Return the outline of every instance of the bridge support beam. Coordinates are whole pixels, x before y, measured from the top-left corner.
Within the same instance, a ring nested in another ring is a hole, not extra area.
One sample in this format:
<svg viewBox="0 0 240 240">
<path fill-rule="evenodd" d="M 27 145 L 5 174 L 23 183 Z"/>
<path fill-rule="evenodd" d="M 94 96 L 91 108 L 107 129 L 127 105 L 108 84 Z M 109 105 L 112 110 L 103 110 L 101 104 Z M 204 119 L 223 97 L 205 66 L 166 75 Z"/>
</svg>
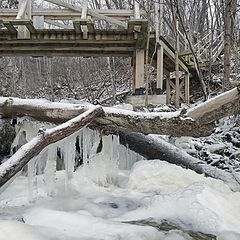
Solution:
<svg viewBox="0 0 240 240">
<path fill-rule="evenodd" d="M 32 16 L 32 4 L 31 0 L 20 0 L 20 3 L 18 13 L 16 19 L 20 20 L 24 19 L 29 20 L 31 20 Z M 24 26 L 18 26 L 18 35 L 17 35 L 19 39 L 31 38 L 30 37 L 30 33 L 26 27 Z"/>
<path fill-rule="evenodd" d="M 181 103 L 189 104 L 189 95 L 190 97 L 189 90 L 189 73 L 190 72 L 186 71 L 183 80 L 182 78 L 177 80 L 175 79 L 170 79 L 170 74 L 171 73 L 167 74 L 166 83 L 166 104 L 173 104 L 177 107 L 180 107 Z M 179 101 L 176 105 L 176 95 L 178 95 L 178 101 Z"/>
<path fill-rule="evenodd" d="M 144 69 L 145 51 L 144 49 L 136 49 L 134 56 L 133 62 L 134 64 L 133 69 L 134 67 L 134 72 L 133 77 L 134 75 L 133 84 L 133 88 L 136 95 L 143 95 L 144 93 L 144 71 L 145 73 Z"/>
<path fill-rule="evenodd" d="M 166 104 L 169 105 L 171 104 L 171 93 L 170 78 L 170 73 L 169 71 L 166 75 Z"/>
<path fill-rule="evenodd" d="M 188 105 L 190 102 L 190 98 L 189 100 L 190 97 L 189 86 L 189 82 L 190 78 L 189 80 L 190 75 L 189 77 L 190 73 L 189 72 L 185 72 L 185 84 L 184 82 L 185 88 L 185 103 Z"/>
<path fill-rule="evenodd" d="M 157 48 L 157 93 L 160 94 L 162 93 L 163 87 L 163 48 L 160 44 Z"/>
</svg>

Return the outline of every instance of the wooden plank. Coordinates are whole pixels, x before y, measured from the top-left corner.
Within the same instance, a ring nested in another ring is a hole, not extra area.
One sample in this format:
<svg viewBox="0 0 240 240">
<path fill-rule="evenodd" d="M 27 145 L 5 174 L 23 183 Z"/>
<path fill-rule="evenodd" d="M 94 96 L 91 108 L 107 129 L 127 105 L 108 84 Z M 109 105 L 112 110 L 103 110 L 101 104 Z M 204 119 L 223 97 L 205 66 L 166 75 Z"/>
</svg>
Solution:
<svg viewBox="0 0 240 240">
<path fill-rule="evenodd" d="M 15 34 L 17 34 L 17 31 L 11 22 L 7 21 L 4 21 L 3 24 L 7 29 L 10 33 Z"/>
<path fill-rule="evenodd" d="M 88 14 L 91 16 L 101 20 L 104 20 L 113 24 L 115 24 L 119 26 L 124 27 L 126 30 L 127 28 L 127 24 L 111 17 L 109 17 L 103 14 L 99 14 L 99 13 L 91 9 L 88 9 Z M 74 11 L 82 13 L 82 9 L 80 7 L 69 4 L 60 0 L 44 0 L 46 1 L 57 5 L 60 6 L 70 9 Z"/>
<path fill-rule="evenodd" d="M 170 78 L 169 80 L 169 86 L 174 90 L 176 90 L 176 87 L 175 82 L 174 84 Z"/>
<path fill-rule="evenodd" d="M 23 19 L 25 18 L 26 10 L 27 12 L 28 2 L 30 0 L 20 0 L 19 2 L 19 6 L 18 13 L 16 17 L 16 19 Z"/>
<path fill-rule="evenodd" d="M 179 54 L 178 56 L 179 52 L 179 38 L 178 29 L 179 23 L 177 19 L 176 24 L 176 41 L 175 58 L 175 84 L 176 88 L 175 91 L 176 89 L 175 100 L 175 104 L 176 108 L 179 108 L 180 106 L 180 84 L 179 80 L 180 82 L 179 75 Z"/>
<path fill-rule="evenodd" d="M 127 32 L 129 33 L 133 33 L 134 32 L 135 22 L 134 20 L 130 20 L 128 21 L 128 25 Z"/>
<path fill-rule="evenodd" d="M 180 52 L 179 53 L 180 58 L 181 57 L 188 56 L 192 55 L 192 51 L 188 49 Z"/>
<path fill-rule="evenodd" d="M 132 59 L 133 71 L 133 75 L 132 88 L 133 92 L 135 92 L 136 86 L 136 52 L 134 52 Z"/>
<path fill-rule="evenodd" d="M 94 23 L 90 20 L 88 20 L 87 25 L 87 29 L 89 33 L 94 33 L 95 29 L 94 27 Z"/>
<path fill-rule="evenodd" d="M 136 89 L 143 88 L 144 88 L 144 62 L 145 50 L 143 49 L 136 49 L 136 67 L 135 69 L 136 73 L 135 78 L 136 76 Z"/>
<path fill-rule="evenodd" d="M 141 18 L 140 13 L 140 8 L 139 4 L 137 0 L 134 0 L 134 15 L 135 19 L 140 19 Z"/>
<path fill-rule="evenodd" d="M 162 45 L 164 49 L 164 53 L 170 58 L 174 65 L 175 56 L 174 52 L 160 39 L 160 45 Z M 179 59 L 179 64 L 181 67 L 183 71 L 188 71 L 188 67 Z"/>
<path fill-rule="evenodd" d="M 30 33 L 36 33 L 36 30 L 34 26 L 33 27 L 33 23 L 32 20 L 19 19 L 15 19 L 17 20 L 13 20 L 9 22 L 13 25 L 20 26 L 26 26 Z"/>
<path fill-rule="evenodd" d="M 70 9 L 43 9 L 39 8 L 37 9 L 33 9 L 32 14 L 32 16 L 44 16 L 50 18 L 64 17 L 77 18 L 81 17 L 81 12 L 80 14 L 77 12 Z M 129 9 L 128 10 L 124 9 L 95 9 L 95 12 L 111 17 L 117 18 L 118 19 L 127 20 L 134 16 L 134 11 Z M 11 18 L 16 19 L 16 18 L 18 11 L 17 9 L 0 9 L 0 14 L 1 18 Z M 143 16 L 147 16 L 146 11 L 142 10 L 141 9 L 140 14 Z"/>
<path fill-rule="evenodd" d="M 159 43 L 160 31 L 160 25 L 159 10 L 160 12 L 159 7 L 159 2 L 155 2 L 154 6 L 155 12 L 155 21 L 156 37 L 156 43 Z"/>
<path fill-rule="evenodd" d="M 74 28 L 76 33 L 78 34 L 82 33 L 80 21 L 78 20 L 74 20 L 73 23 Z"/>
<path fill-rule="evenodd" d="M 88 0 L 83 0 L 83 5 L 81 18 L 84 19 L 88 18 L 87 17 L 88 5 Z"/>
<path fill-rule="evenodd" d="M 180 86 L 179 84 L 180 92 L 181 90 L 184 85 L 185 84 L 184 79 L 180 79 L 181 81 L 180 82 Z"/>
<path fill-rule="evenodd" d="M 164 9 L 164 0 L 160 0 L 159 13 L 159 35 L 162 36 L 163 34 L 163 25 L 164 19 L 163 20 L 164 11 L 163 13 Z"/>
<path fill-rule="evenodd" d="M 190 91 L 189 87 L 190 83 L 189 78 L 189 72 L 185 72 L 185 81 L 184 79 L 185 83 L 185 103 L 188 104 L 190 103 L 190 92 L 189 89 Z"/>
<path fill-rule="evenodd" d="M 146 19 L 142 19 L 141 24 L 141 32 L 145 32 L 146 33 L 148 29 L 148 27 L 149 21 Z"/>
<path fill-rule="evenodd" d="M 83 39 L 87 40 L 88 38 L 88 26 L 87 28 L 88 23 L 88 19 L 80 19 L 79 21 L 82 31 L 83 35 Z"/>
<path fill-rule="evenodd" d="M 157 88 L 163 89 L 163 48 L 162 46 L 158 46 L 157 49 Z"/>
<path fill-rule="evenodd" d="M 166 73 L 166 104 L 169 105 L 171 104 L 171 94 L 170 79 L 170 73 L 168 73 L 170 72 Z"/>
<path fill-rule="evenodd" d="M 37 31 L 33 25 L 33 22 L 30 20 L 27 21 L 26 20 L 24 25 L 26 26 L 30 33 L 36 33 Z"/>
</svg>

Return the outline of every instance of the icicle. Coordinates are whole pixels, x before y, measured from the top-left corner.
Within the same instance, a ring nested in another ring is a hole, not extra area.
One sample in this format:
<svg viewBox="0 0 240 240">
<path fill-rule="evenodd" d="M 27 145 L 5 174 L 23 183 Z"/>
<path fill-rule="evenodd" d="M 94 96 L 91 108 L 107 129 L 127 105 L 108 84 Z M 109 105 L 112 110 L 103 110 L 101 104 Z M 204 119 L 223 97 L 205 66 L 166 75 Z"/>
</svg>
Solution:
<svg viewBox="0 0 240 240">
<path fill-rule="evenodd" d="M 48 146 L 47 151 L 47 159 L 45 171 L 45 178 L 46 188 L 48 196 L 54 196 L 56 192 L 55 192 L 56 174 L 56 159 L 57 149 L 56 145 L 52 144 L 53 145 Z"/>
<path fill-rule="evenodd" d="M 89 133 L 87 129 L 85 127 L 82 131 L 82 135 L 83 147 L 83 163 L 87 163 L 88 161 L 89 156 L 88 153 L 89 136 Z"/>
<path fill-rule="evenodd" d="M 38 194 L 37 184 L 36 167 L 37 157 L 34 157 L 28 164 L 28 183 L 29 197 L 29 201 L 31 202 L 35 202 L 36 199 Z"/>
<path fill-rule="evenodd" d="M 65 188 L 66 192 L 68 192 L 69 186 L 69 181 L 72 179 L 74 170 L 75 162 L 76 149 L 75 147 L 76 139 L 76 135 L 74 134 L 66 139 L 64 142 L 63 151 L 64 155 L 65 173 Z"/>
</svg>

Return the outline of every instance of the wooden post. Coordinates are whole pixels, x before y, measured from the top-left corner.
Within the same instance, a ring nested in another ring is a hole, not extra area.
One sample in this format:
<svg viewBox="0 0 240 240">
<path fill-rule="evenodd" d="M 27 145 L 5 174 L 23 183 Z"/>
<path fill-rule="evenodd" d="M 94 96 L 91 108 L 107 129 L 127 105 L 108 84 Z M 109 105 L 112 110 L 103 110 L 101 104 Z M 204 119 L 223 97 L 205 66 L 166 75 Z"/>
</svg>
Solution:
<svg viewBox="0 0 240 240">
<path fill-rule="evenodd" d="M 159 41 L 160 34 L 160 30 L 159 26 L 160 28 L 159 15 L 159 4 L 157 1 L 155 4 L 155 21 L 156 37 L 156 42 L 158 45 Z"/>
<path fill-rule="evenodd" d="M 171 104 L 171 90 L 170 81 L 169 83 L 170 79 L 170 75 L 169 71 L 166 75 L 166 104 L 169 105 Z"/>
<path fill-rule="evenodd" d="M 176 85 L 175 91 L 176 89 L 175 98 L 175 104 L 176 108 L 179 108 L 180 106 L 180 90 L 179 73 L 179 35 L 178 31 L 179 29 L 178 25 L 179 23 L 177 19 L 176 24 L 176 41 L 175 58 L 175 87 Z"/>
<path fill-rule="evenodd" d="M 134 18 L 136 19 L 140 19 L 141 15 L 140 17 L 140 9 L 138 1 L 134 0 Z"/>
<path fill-rule="evenodd" d="M 87 14 L 88 0 L 84 0 L 83 3 L 82 11 L 81 15 L 81 19 L 87 20 Z M 83 25 L 85 26 L 82 26 L 83 38 L 84 39 L 88 39 L 88 32 L 87 25 Z"/>
<path fill-rule="evenodd" d="M 135 69 L 135 93 L 139 95 L 142 95 L 144 91 L 144 64 L 145 50 L 143 49 L 136 49 Z"/>
<path fill-rule="evenodd" d="M 185 80 L 184 78 L 185 82 L 185 103 L 188 104 L 189 104 L 189 99 L 190 95 L 189 90 L 189 72 L 185 72 Z"/>
<path fill-rule="evenodd" d="M 134 53 L 132 59 L 133 74 L 132 89 L 135 94 L 136 84 L 136 53 Z"/>
<path fill-rule="evenodd" d="M 87 14 L 88 0 L 84 0 L 83 3 L 82 13 L 81 18 L 83 19 L 87 19 Z"/>
<path fill-rule="evenodd" d="M 158 45 L 157 50 L 157 90 L 158 88 L 161 92 L 163 88 L 163 47 L 160 45 Z"/>
<path fill-rule="evenodd" d="M 16 17 L 16 19 L 26 19 L 31 20 L 32 12 L 32 4 L 31 0 L 20 0 L 19 8 L 18 13 Z M 30 38 L 30 33 L 27 29 L 26 26 L 18 26 L 18 38 Z"/>
<path fill-rule="evenodd" d="M 160 0 L 160 7 L 159 11 L 160 9 L 159 16 L 160 14 L 159 19 L 160 19 L 159 22 L 159 33 L 161 37 L 163 34 L 163 16 L 164 4 L 164 0 Z"/>
</svg>

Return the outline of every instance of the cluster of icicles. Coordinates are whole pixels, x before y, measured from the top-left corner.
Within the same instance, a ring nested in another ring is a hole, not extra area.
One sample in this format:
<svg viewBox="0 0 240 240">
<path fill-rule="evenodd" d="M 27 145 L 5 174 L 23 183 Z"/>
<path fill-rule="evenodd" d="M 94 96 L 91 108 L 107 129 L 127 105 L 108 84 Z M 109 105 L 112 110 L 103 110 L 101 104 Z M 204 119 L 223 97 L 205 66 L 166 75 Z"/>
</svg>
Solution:
<svg viewBox="0 0 240 240">
<path fill-rule="evenodd" d="M 44 177 L 46 191 L 47 195 L 52 196 L 55 194 L 56 180 L 56 170 L 65 170 L 65 190 L 68 191 L 69 183 L 73 176 L 75 170 L 80 167 L 84 167 L 87 172 L 93 181 L 101 185 L 105 185 L 113 183 L 116 178 L 118 169 L 125 170 L 129 170 L 135 162 L 143 159 L 143 157 L 132 151 L 119 143 L 119 137 L 114 135 L 101 136 L 99 132 L 88 128 L 84 128 L 79 131 L 64 139 L 47 147 L 37 156 L 28 163 L 27 169 L 25 168 L 22 173 L 28 176 L 29 188 L 29 195 L 32 200 L 36 199 L 38 194 L 38 188 L 37 175 L 43 175 Z M 50 128 L 54 126 L 54 125 L 28 120 L 30 119 L 20 119 L 15 127 L 17 132 L 16 137 L 12 145 L 12 155 L 20 147 L 37 135 L 40 127 Z"/>
</svg>

